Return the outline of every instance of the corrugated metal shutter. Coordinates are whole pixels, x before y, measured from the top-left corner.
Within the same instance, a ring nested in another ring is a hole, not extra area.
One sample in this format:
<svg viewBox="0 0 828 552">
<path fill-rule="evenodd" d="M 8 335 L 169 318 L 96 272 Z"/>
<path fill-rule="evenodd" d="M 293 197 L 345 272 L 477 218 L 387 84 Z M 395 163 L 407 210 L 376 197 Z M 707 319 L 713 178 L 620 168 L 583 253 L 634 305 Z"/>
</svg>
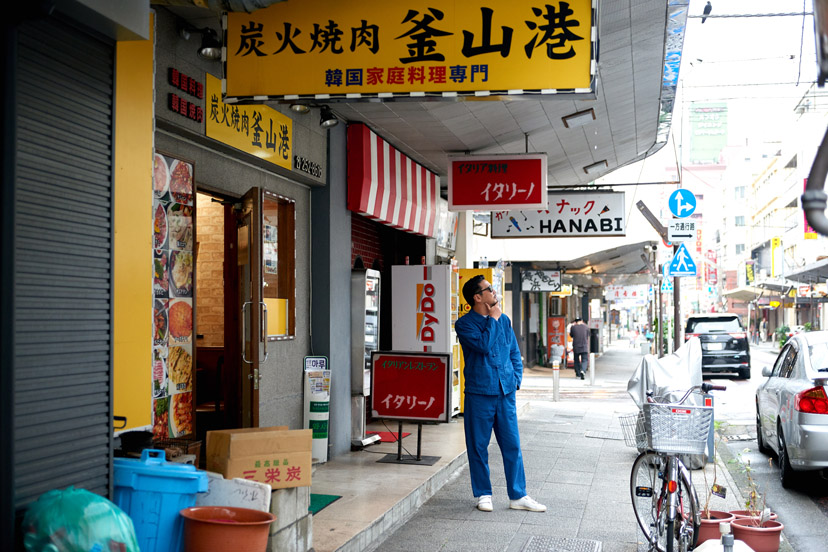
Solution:
<svg viewBox="0 0 828 552">
<path fill-rule="evenodd" d="M 14 266 L 14 466 L 15 508 L 22 508 L 45 491 L 72 485 L 108 496 L 111 490 L 111 470 L 112 204 L 113 45 L 55 19 L 24 23 L 19 34 L 16 81 L 17 144 L 16 148 Z"/>
</svg>

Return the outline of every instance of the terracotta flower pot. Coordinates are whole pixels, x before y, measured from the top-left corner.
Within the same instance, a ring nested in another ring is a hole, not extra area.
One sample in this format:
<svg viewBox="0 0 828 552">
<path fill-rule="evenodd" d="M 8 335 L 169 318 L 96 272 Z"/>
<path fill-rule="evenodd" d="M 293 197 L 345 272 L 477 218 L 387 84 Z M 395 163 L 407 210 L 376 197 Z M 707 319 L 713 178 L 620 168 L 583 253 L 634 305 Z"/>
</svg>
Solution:
<svg viewBox="0 0 828 552">
<path fill-rule="evenodd" d="M 750 518 L 757 519 L 761 517 L 761 511 L 757 514 L 749 510 L 731 510 L 729 513 L 733 515 L 737 519 L 741 519 Z M 775 512 L 771 512 L 769 520 L 776 520 L 778 516 Z"/>
<path fill-rule="evenodd" d="M 705 518 L 704 512 L 702 512 L 701 521 L 697 542 L 700 545 L 707 540 L 713 539 L 718 540 L 721 534 L 719 528 L 719 524 L 723 522 L 732 522 L 736 517 L 730 513 L 722 511 L 709 510 L 710 518 Z"/>
<path fill-rule="evenodd" d="M 183 551 L 188 552 L 211 552 L 223 550 L 243 550 L 247 552 L 266 552 L 270 525 L 277 519 L 273 514 L 250 509 L 233 507 L 204 506 L 187 508 L 180 511 L 180 515 L 184 517 L 184 542 Z"/>
<path fill-rule="evenodd" d="M 732 531 L 735 539 L 743 541 L 756 552 L 778 552 L 780 544 L 781 533 L 784 527 L 782 523 L 772 520 L 766 521 L 761 527 L 757 525 L 758 522 L 750 518 L 744 518 L 740 519 L 735 519 L 731 524 Z"/>
</svg>

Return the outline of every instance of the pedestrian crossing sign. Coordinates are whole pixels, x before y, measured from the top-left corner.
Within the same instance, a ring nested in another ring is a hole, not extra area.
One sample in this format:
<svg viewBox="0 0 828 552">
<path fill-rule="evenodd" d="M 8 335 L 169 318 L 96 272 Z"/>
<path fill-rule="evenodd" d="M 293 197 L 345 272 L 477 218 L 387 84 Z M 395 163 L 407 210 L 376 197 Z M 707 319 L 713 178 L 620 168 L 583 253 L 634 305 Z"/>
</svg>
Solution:
<svg viewBox="0 0 828 552">
<path fill-rule="evenodd" d="M 695 276 L 697 271 L 696 266 L 685 244 L 681 242 L 673 258 L 669 264 L 668 275 L 674 277 Z"/>
<path fill-rule="evenodd" d="M 667 278 L 666 278 L 662 280 L 661 287 L 661 292 L 664 293 L 668 293 L 673 292 L 673 283 L 671 279 Z"/>
</svg>

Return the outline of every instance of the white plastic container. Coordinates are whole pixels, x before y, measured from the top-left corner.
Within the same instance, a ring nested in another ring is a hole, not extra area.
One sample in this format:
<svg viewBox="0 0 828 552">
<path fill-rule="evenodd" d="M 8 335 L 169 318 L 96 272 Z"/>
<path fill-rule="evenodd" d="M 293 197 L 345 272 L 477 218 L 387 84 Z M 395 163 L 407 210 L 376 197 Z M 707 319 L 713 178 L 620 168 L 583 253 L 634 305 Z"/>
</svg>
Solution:
<svg viewBox="0 0 828 552">
<path fill-rule="evenodd" d="M 755 552 L 754 549 L 749 546 L 744 542 L 740 540 L 735 540 L 732 546 L 727 547 L 722 542 L 722 538 L 718 539 L 720 540 L 712 539 L 706 541 L 696 548 L 695 547 L 694 552 Z M 726 522 L 723 522 L 719 524 L 721 536 L 723 537 L 731 533 L 730 523 Z"/>
</svg>

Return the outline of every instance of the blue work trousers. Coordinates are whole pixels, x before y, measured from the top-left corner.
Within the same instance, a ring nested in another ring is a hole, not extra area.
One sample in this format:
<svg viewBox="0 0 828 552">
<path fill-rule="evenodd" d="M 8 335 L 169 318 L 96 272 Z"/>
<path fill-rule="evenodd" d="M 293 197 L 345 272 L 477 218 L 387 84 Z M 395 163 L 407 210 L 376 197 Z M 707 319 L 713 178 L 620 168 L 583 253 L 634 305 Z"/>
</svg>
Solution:
<svg viewBox="0 0 828 552">
<path fill-rule="evenodd" d="M 488 448 L 493 430 L 503 458 L 508 497 L 513 501 L 526 496 L 526 485 L 524 468 L 520 444 L 516 408 L 516 394 L 514 391 L 506 395 L 485 395 L 466 393 L 464 404 L 464 426 L 472 488 L 474 496 L 492 495 L 492 490 L 488 460 Z"/>
</svg>

